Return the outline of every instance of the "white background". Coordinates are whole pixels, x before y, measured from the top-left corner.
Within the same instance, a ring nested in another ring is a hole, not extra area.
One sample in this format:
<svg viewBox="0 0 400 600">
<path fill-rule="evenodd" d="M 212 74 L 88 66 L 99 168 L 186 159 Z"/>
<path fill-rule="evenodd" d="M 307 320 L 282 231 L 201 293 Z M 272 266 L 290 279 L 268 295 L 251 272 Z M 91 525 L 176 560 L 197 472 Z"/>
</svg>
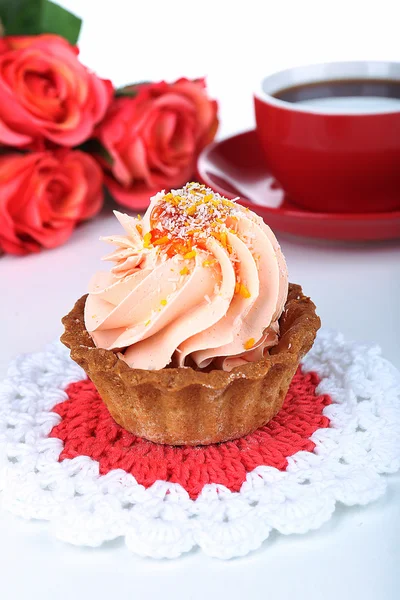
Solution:
<svg viewBox="0 0 400 600">
<path fill-rule="evenodd" d="M 400 561 L 400 477 L 391 477 L 386 497 L 366 508 L 338 509 L 333 519 L 317 532 L 304 536 L 274 536 L 258 551 L 249 557 L 224 563 L 193 553 L 174 562 L 140 559 L 129 554 L 118 541 L 99 550 L 79 549 L 57 542 L 42 523 L 27 523 L 0 512 L 0 595 L 6 600 L 24 600 L 28 598 L 87 599 L 131 598 L 191 600 L 226 597 L 233 600 L 271 598 L 282 600 L 296 596 L 301 600 L 396 600 L 400 593 Z M 253 126 L 252 90 L 263 75 L 281 68 L 311 62 L 346 59 L 379 59 L 400 60 L 399 2 L 317 1 L 201 1 L 65 0 L 61 3 L 84 18 L 81 43 L 81 60 L 102 76 L 111 78 L 116 85 L 143 80 L 170 79 L 208 75 L 209 89 L 221 104 L 220 138 Z M 343 331 L 348 338 L 381 344 L 385 355 L 400 368 L 400 242 L 359 246 L 327 245 L 294 241 L 280 236 L 292 281 L 300 282 L 315 301 L 324 325 Z M 87 282 L 105 251 L 97 238 L 117 230 L 107 209 L 98 219 L 80 228 L 67 245 L 50 252 L 24 258 L 0 258 L 1 289 L 2 343 L 0 347 L 0 375 L 4 375 L 8 361 L 20 352 L 38 350 L 61 333 L 60 318 L 86 289 Z"/>
</svg>

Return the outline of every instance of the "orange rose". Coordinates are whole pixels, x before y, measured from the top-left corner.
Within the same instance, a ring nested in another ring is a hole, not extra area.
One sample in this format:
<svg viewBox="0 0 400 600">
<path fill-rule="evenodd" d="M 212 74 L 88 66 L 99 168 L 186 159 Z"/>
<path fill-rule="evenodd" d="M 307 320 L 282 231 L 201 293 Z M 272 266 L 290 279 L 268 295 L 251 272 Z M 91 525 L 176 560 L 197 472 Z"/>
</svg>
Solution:
<svg viewBox="0 0 400 600">
<path fill-rule="evenodd" d="M 38 251 L 42 248 L 52 248 L 61 244 L 67 240 L 78 223 L 95 215 L 101 208 L 103 197 L 102 189 L 103 177 L 101 169 L 92 157 L 80 151 L 68 150 L 60 150 L 32 153 L 23 155 L 16 153 L 0 156 L 0 249 L 6 252 L 19 255 Z"/>
<path fill-rule="evenodd" d="M 4 145 L 42 149 L 45 139 L 62 146 L 72 147 L 85 141 L 92 133 L 95 126 L 103 117 L 110 103 L 113 91 L 111 82 L 100 79 L 84 67 L 77 58 L 78 49 L 70 44 L 63 38 L 56 35 L 47 34 L 35 36 L 6 36 L 0 40 L 0 142 Z"/>
<path fill-rule="evenodd" d="M 106 178 L 106 183 L 116 200 L 126 206 L 140 208 L 147 206 L 150 194 L 161 189 L 178 187 L 191 178 L 194 173 L 197 156 L 203 147 L 213 140 L 217 129 L 217 103 L 206 95 L 204 79 L 193 81 L 180 79 L 174 83 L 143 84 L 126 90 L 139 91 L 135 97 L 117 97 L 103 122 L 97 130 L 98 138 L 112 158 L 112 165 L 109 169 L 112 175 Z"/>
</svg>

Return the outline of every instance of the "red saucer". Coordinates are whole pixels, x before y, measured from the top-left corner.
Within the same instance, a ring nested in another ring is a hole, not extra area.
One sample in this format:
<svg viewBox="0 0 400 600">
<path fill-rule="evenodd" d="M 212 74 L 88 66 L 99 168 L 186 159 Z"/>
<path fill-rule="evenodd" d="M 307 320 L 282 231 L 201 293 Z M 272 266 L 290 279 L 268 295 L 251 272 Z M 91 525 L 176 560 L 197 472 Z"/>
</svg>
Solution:
<svg viewBox="0 0 400 600">
<path fill-rule="evenodd" d="M 265 165 L 255 129 L 210 145 L 200 154 L 197 165 L 197 178 L 216 191 L 229 198 L 240 197 L 240 203 L 250 208 L 263 217 L 272 229 L 300 236 L 333 240 L 359 241 L 372 240 L 384 240 L 400 238 L 400 211 L 362 214 L 319 213 L 303 209 L 290 201 Z"/>
</svg>

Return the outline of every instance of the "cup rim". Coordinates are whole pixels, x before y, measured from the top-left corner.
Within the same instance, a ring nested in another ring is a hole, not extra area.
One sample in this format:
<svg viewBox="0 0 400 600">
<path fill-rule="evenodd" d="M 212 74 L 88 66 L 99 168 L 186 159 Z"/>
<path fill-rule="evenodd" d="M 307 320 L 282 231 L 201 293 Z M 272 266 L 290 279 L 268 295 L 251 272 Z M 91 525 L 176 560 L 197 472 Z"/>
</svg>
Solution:
<svg viewBox="0 0 400 600">
<path fill-rule="evenodd" d="M 388 61 L 336 61 L 338 62 L 316 63 L 293 67 L 275 72 L 263 78 L 254 92 L 254 97 L 264 103 L 293 112 L 330 116 L 347 116 L 356 117 L 373 115 L 394 114 L 400 113 L 400 107 L 388 107 L 379 109 L 375 108 L 367 108 L 355 111 L 344 108 L 339 108 L 326 110 L 322 107 L 309 106 L 304 104 L 292 103 L 276 98 L 272 94 L 287 87 L 322 81 L 326 81 L 360 78 L 380 79 L 384 80 L 391 79 L 400 82 L 400 62 Z"/>
</svg>

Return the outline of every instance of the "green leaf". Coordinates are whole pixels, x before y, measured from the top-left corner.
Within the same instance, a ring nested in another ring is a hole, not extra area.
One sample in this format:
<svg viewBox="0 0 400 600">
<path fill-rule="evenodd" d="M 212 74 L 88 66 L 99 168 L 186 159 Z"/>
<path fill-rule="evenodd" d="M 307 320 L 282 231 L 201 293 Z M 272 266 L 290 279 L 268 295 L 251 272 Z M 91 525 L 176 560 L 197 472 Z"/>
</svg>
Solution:
<svg viewBox="0 0 400 600">
<path fill-rule="evenodd" d="M 147 85 L 152 82 L 147 81 L 143 81 L 135 84 L 132 84 L 119 88 L 115 91 L 115 96 L 118 97 L 124 96 L 131 97 L 135 97 L 139 92 L 141 86 L 143 85 Z"/>
<path fill-rule="evenodd" d="M 82 23 L 82 20 L 62 7 L 54 3 L 49 0 L 45 0 L 42 7 L 40 23 L 41 31 L 44 33 L 53 33 L 61 36 L 68 40 L 71 44 L 75 45 L 78 39 Z"/>
<path fill-rule="evenodd" d="M 41 32 L 40 22 L 43 6 L 47 0 L 0 0 L 0 18 L 7 35 L 34 35 Z"/>
<path fill-rule="evenodd" d="M 76 16 L 60 6 L 48 0 L 0 0 L 0 19 L 5 31 L 5 35 L 36 35 L 42 33 L 52 33 L 57 34 L 65 38 L 72 44 L 76 44 L 80 32 L 82 21 Z"/>
<path fill-rule="evenodd" d="M 113 165 L 114 161 L 113 157 L 111 155 L 98 139 L 92 138 L 82 144 L 79 149 L 83 151 L 98 157 L 104 160 L 110 167 Z"/>
</svg>

